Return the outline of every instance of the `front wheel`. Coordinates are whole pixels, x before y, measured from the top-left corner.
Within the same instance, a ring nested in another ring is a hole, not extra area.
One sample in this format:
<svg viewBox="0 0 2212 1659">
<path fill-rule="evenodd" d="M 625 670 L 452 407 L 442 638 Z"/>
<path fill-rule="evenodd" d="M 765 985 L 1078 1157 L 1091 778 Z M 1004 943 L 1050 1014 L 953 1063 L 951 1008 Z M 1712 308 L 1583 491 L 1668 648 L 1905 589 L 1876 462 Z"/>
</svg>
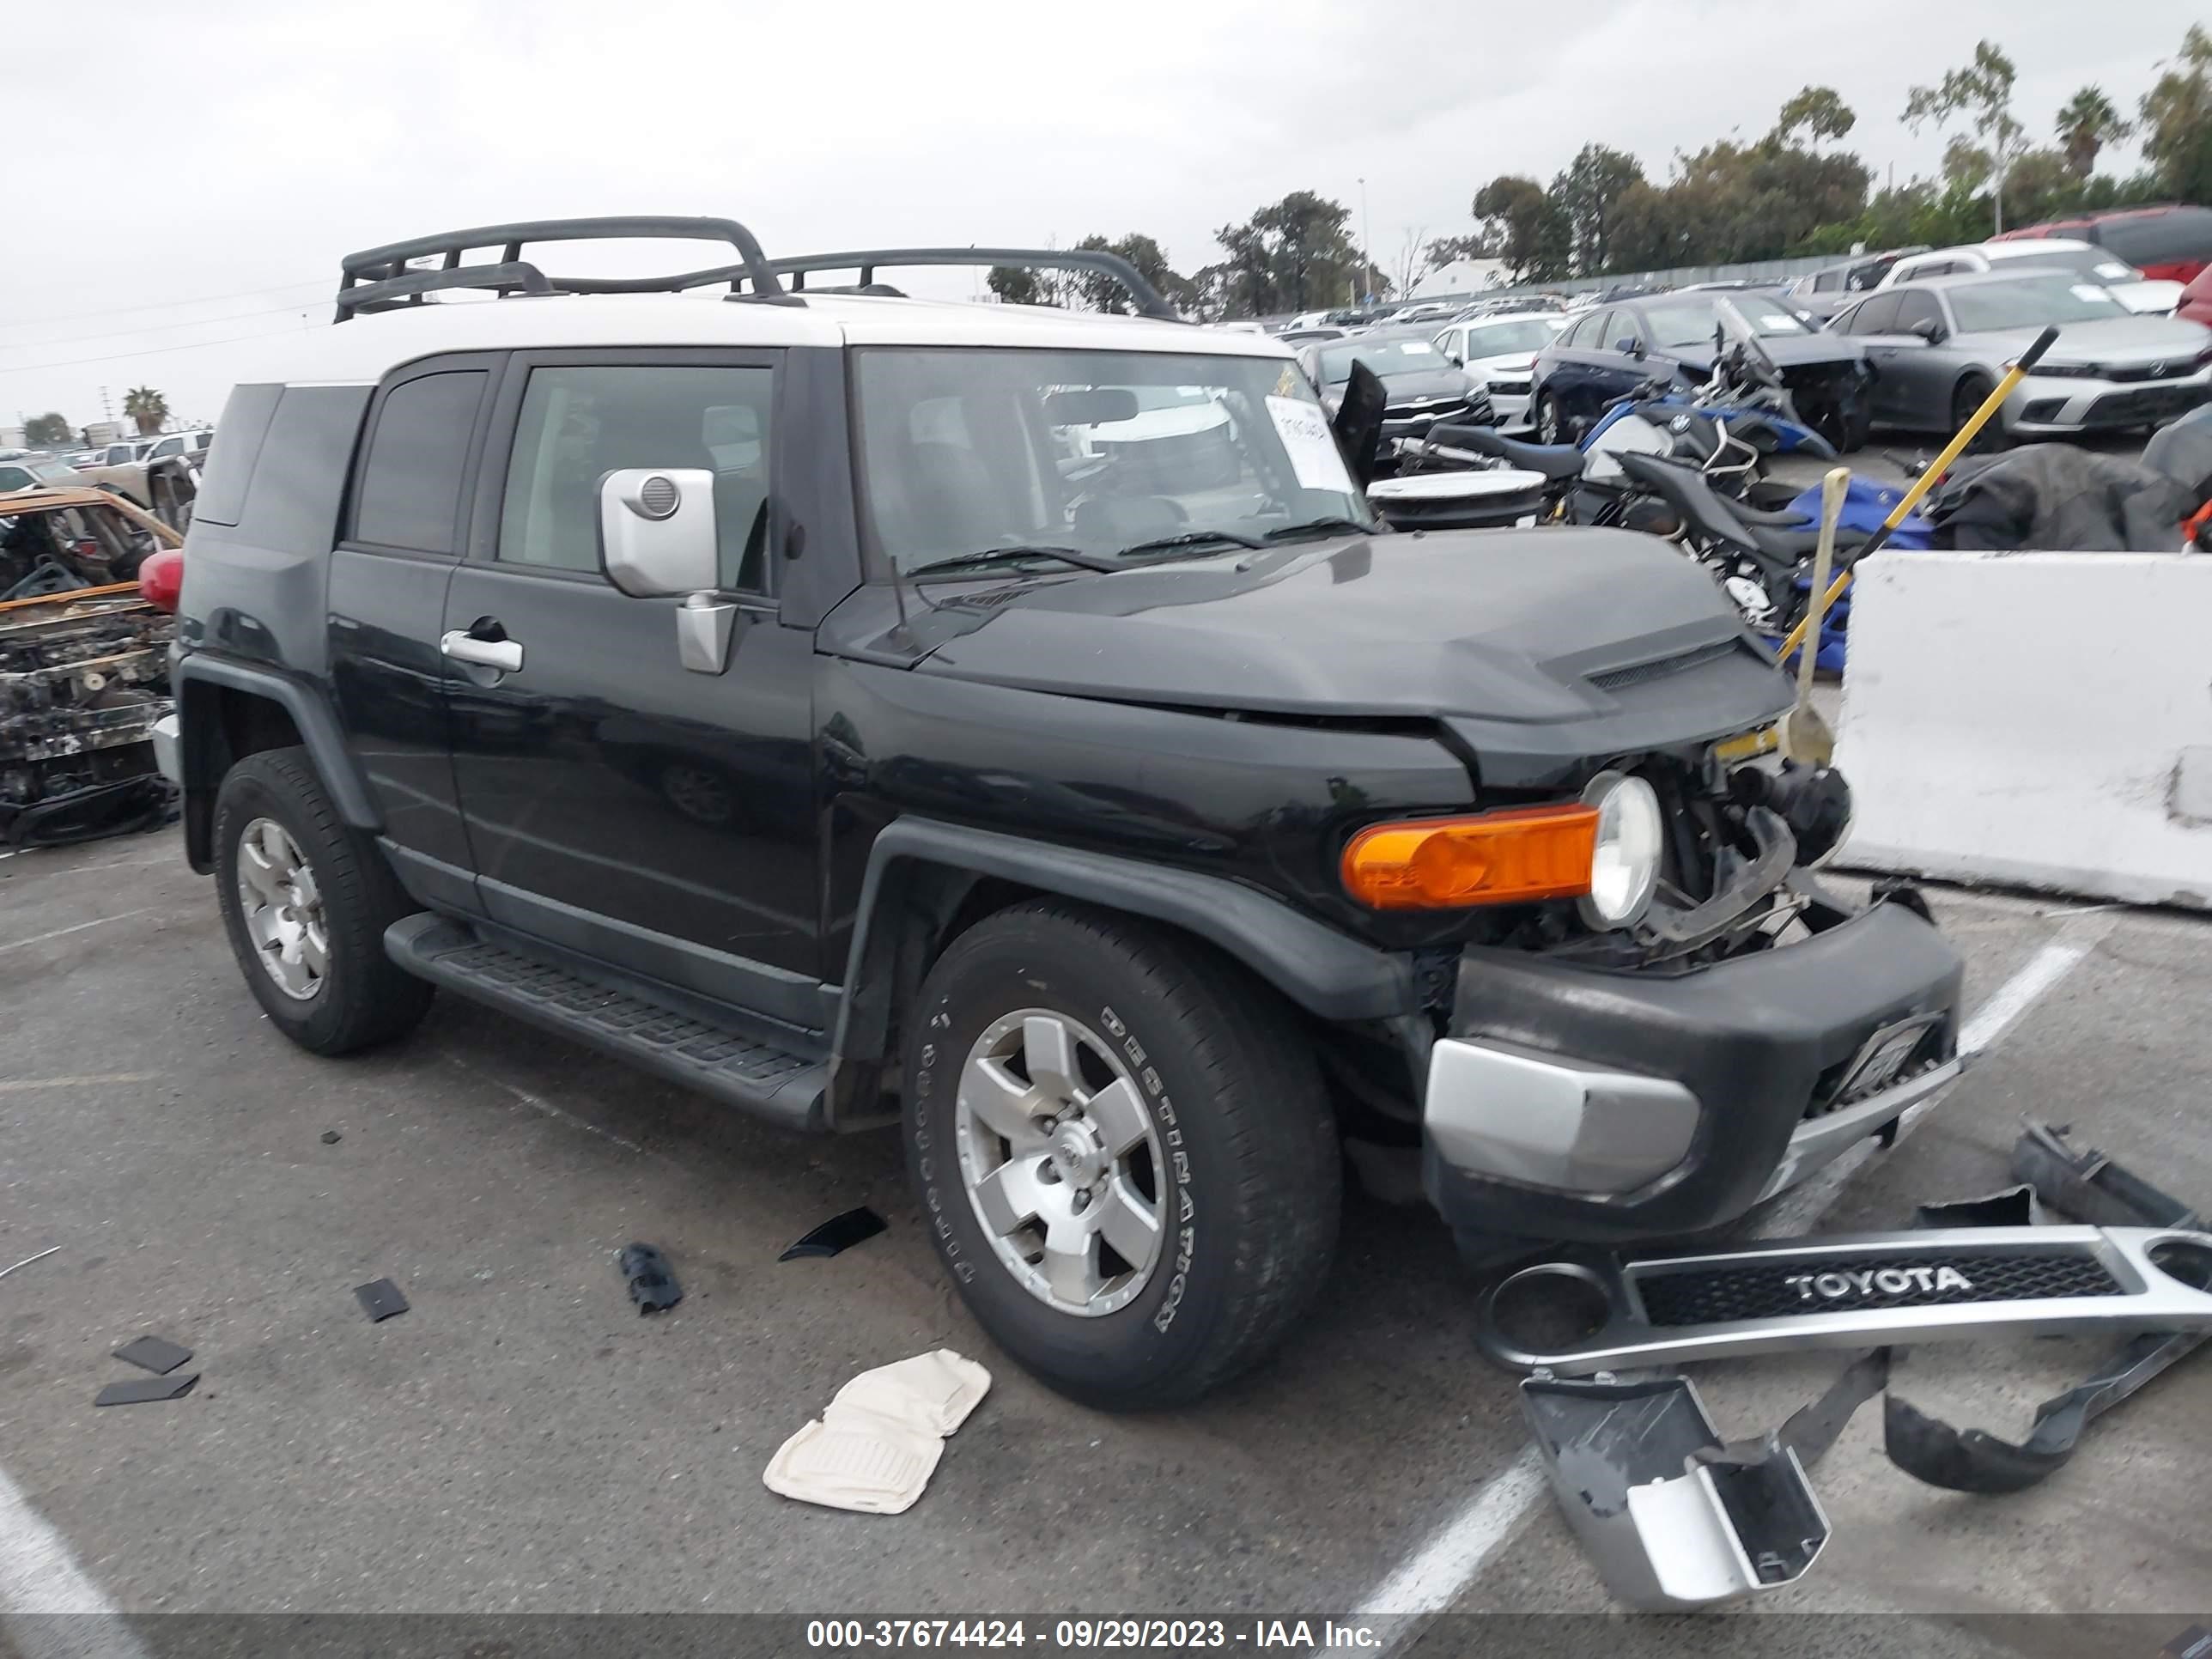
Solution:
<svg viewBox="0 0 2212 1659">
<path fill-rule="evenodd" d="M 1952 401 L 1951 426 L 1954 435 L 1961 429 L 1992 391 L 1995 383 L 1980 374 L 1968 374 L 1957 384 Z M 2003 411 L 2000 409 L 1980 431 L 1969 447 L 1969 453 L 1982 453 L 2002 447 L 2006 441 Z"/>
<path fill-rule="evenodd" d="M 1150 1409 L 1190 1401 L 1258 1362 L 1280 1341 L 1325 1279 L 1337 1232 L 1341 1187 L 1334 1128 L 1310 1050 L 1273 995 L 1207 947 L 1117 916 L 1042 902 L 999 913 L 958 938 L 933 966 L 924 985 L 906 1054 L 904 1132 L 908 1164 L 938 1253 L 969 1310 L 996 1343 L 1048 1385 L 1084 1403 L 1107 1409 Z"/>
</svg>

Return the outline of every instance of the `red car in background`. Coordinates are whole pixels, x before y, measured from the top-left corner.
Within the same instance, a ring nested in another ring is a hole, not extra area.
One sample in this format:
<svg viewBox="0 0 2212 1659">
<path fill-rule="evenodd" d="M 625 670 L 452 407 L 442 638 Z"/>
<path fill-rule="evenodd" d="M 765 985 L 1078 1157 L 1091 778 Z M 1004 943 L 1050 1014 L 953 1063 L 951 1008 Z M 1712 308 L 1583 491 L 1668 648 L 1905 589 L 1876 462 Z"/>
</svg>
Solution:
<svg viewBox="0 0 2212 1659">
<path fill-rule="evenodd" d="M 2179 204 L 2163 205 L 2087 212 L 1999 234 L 1991 241 L 2053 237 L 2079 240 L 2101 246 L 2119 258 L 2139 268 L 2147 277 L 2191 283 L 2212 262 L 2212 208 Z"/>
</svg>

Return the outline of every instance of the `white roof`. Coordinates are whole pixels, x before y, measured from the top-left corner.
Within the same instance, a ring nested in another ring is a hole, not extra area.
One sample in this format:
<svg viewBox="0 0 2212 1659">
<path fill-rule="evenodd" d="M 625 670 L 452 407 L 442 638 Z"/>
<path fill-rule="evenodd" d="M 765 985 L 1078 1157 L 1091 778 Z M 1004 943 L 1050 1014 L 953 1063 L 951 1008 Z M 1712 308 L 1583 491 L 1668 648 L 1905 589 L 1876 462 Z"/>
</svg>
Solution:
<svg viewBox="0 0 2212 1659">
<path fill-rule="evenodd" d="M 423 356 L 458 351 L 617 346 L 702 347 L 892 344 L 1024 347 L 1291 358 L 1292 352 L 1271 337 L 1146 319 L 1021 306 L 932 301 L 878 296 L 807 295 L 803 305 L 779 305 L 694 295 L 531 296 L 427 304 L 365 315 L 308 334 L 276 337 L 258 363 L 237 376 L 239 382 L 355 383 L 376 381 L 395 367 Z"/>
</svg>

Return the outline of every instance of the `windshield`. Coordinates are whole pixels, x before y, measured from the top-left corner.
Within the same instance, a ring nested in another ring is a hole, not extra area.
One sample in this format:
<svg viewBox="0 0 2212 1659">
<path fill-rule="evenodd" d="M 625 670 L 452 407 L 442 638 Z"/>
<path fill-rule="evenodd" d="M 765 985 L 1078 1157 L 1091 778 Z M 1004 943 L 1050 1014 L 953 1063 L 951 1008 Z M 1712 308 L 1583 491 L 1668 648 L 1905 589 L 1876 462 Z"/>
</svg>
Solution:
<svg viewBox="0 0 2212 1659">
<path fill-rule="evenodd" d="M 2000 270 L 2036 269 L 2069 271 L 2089 276 L 2103 283 L 2140 281 L 2141 272 L 2097 247 L 2037 249 L 2031 253 L 1993 257 L 1992 264 Z"/>
<path fill-rule="evenodd" d="M 1467 355 L 1470 360 L 1504 356 L 1534 353 L 1551 343 L 1558 331 L 1553 325 L 1534 319 L 1470 326 L 1468 331 Z"/>
<path fill-rule="evenodd" d="M 2016 278 L 1965 284 L 1949 289 L 1948 295 L 1960 332 L 1973 332 L 2038 327 L 2051 324 L 2100 320 L 2131 314 L 2106 289 L 2097 283 L 2072 281 L 2061 275 L 2025 276 Z"/>
<path fill-rule="evenodd" d="M 1182 538 L 1184 552 L 1209 532 L 1250 541 L 1312 520 L 1373 520 L 1347 472 L 1313 392 L 1291 362 L 1277 357 L 1036 349 L 866 348 L 854 351 L 861 476 L 872 550 L 905 570 L 1006 547 L 1063 548 L 1086 556 L 1162 557 L 1138 544 Z"/>
<path fill-rule="evenodd" d="M 1319 355 L 1322 383 L 1334 386 L 1348 380 L 1354 361 L 1364 361 L 1373 372 L 1382 376 L 1446 369 L 1452 367 L 1431 341 L 1425 338 L 1364 339 L 1322 350 Z"/>
</svg>

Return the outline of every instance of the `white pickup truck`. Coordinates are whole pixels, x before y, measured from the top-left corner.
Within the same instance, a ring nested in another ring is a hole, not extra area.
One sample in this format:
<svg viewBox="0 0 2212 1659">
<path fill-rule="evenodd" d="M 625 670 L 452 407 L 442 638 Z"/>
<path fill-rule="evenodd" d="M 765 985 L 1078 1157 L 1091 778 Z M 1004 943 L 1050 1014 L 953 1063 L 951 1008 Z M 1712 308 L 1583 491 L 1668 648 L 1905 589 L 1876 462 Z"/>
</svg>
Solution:
<svg viewBox="0 0 2212 1659">
<path fill-rule="evenodd" d="M 96 459 L 77 464 L 77 471 L 94 483 L 123 495 L 178 528 L 183 528 L 190 502 L 197 494 L 197 475 L 213 434 L 210 428 L 116 441 L 94 452 Z"/>
</svg>

